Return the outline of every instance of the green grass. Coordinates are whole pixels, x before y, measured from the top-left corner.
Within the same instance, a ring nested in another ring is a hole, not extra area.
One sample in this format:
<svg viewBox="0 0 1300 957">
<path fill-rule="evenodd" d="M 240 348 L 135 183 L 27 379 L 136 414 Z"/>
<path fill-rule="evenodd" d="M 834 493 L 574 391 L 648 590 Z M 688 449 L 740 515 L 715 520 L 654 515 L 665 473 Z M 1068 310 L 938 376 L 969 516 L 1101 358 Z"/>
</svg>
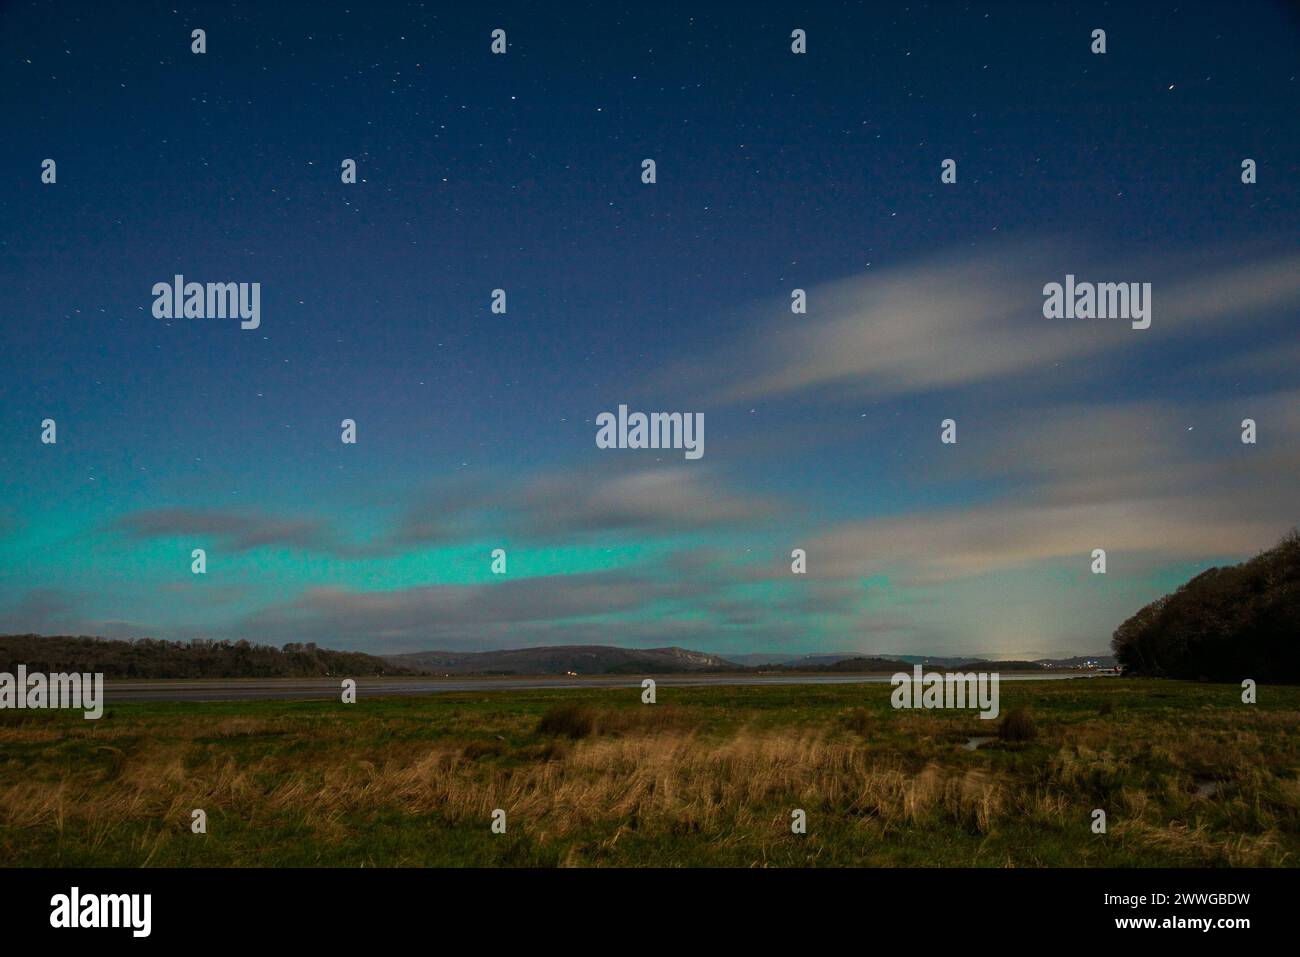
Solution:
<svg viewBox="0 0 1300 957">
<path fill-rule="evenodd" d="M 659 688 L 657 705 L 640 704 L 640 690 L 470 692 L 338 702 L 272 702 L 114 705 L 99 722 L 62 712 L 0 712 L 0 862 L 12 866 L 555 866 L 559 865 L 754 866 L 1295 866 L 1300 853 L 1300 688 L 1262 688 L 1259 705 L 1242 705 L 1236 686 L 1101 679 L 1002 683 L 1001 714 L 1024 708 L 1037 732 L 1030 741 L 995 740 L 972 752 L 961 747 L 970 736 L 997 736 L 998 724 L 969 711 L 894 711 L 888 685 Z M 807 811 L 808 834 L 790 834 L 790 811 Z M 207 811 L 208 834 L 190 833 L 191 809 Z M 1092 809 L 1107 811 L 1108 834 L 1091 833 Z M 509 815 L 505 835 L 489 830 L 495 807 Z"/>
</svg>

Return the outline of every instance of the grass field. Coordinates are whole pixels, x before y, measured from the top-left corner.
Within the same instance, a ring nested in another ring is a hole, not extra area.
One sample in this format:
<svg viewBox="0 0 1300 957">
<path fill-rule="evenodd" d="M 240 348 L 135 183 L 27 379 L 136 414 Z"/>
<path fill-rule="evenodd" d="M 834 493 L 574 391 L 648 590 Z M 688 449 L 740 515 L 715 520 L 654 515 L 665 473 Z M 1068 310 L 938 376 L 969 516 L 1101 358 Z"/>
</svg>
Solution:
<svg viewBox="0 0 1300 957">
<path fill-rule="evenodd" d="M 1243 705 L 1236 686 L 1110 679 L 1002 684 L 1001 712 L 1026 708 L 1036 733 L 1031 740 L 964 748 L 969 736 L 996 734 L 996 725 L 969 712 L 892 710 L 887 685 L 659 688 L 659 704 L 641 705 L 639 690 L 485 692 L 339 702 L 115 705 L 97 722 L 66 712 L 0 712 L 0 862 L 8 866 L 511 865 L 806 866 L 1293 866 L 1300 862 L 1300 688 L 1261 688 L 1259 705 Z M 207 812 L 208 834 L 191 834 L 191 810 Z M 807 834 L 791 834 L 791 810 L 807 811 Z M 1108 833 L 1091 832 L 1093 808 L 1107 811 Z M 496 807 L 507 812 L 506 834 L 489 830 Z"/>
</svg>

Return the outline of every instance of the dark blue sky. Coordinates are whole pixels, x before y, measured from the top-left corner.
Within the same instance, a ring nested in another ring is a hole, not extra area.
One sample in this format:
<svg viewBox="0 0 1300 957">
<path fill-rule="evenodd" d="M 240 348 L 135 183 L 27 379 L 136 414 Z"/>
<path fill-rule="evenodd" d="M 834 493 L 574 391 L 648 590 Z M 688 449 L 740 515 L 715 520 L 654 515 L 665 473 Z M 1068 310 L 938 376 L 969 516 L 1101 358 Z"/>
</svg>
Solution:
<svg viewBox="0 0 1300 957">
<path fill-rule="evenodd" d="M 503 5 L 275 3 L 135 5 L 0 3 L 0 350 L 0 630 L 318 641 L 375 650 L 571 641 L 687 645 L 713 651 L 840 650 L 1023 654 L 1101 650 L 1125 616 L 1206 564 L 1244 559 L 1296 523 L 1297 364 L 1300 19 L 1293 4 L 917 4 Z M 1153 283 L 1153 327 L 1042 318 L 1042 288 L 1064 276 Z M 596 449 L 594 416 L 617 407 L 705 413 L 706 455 Z M 261 328 L 224 319 L 153 319 L 151 287 L 179 272 L 189 280 L 261 282 Z M 1091 548 L 1108 548 L 1107 576 L 1088 574 Z M 209 574 L 190 574 L 190 548 L 209 549 Z M 1241 445 L 1240 419 L 1260 421 L 1259 445 Z M 490 548 L 511 553 L 506 577 L 489 572 Z M 792 548 L 809 551 L 809 575 L 790 575 Z M 958 420 L 958 445 L 939 444 L 939 421 Z M 789 314 L 793 288 L 809 290 L 808 315 Z M 358 421 L 356 446 L 338 441 L 342 418 Z M 507 315 L 488 311 L 493 288 L 508 291 Z M 39 442 L 44 418 L 58 421 L 58 445 Z M 957 160 L 958 183 L 940 184 L 940 161 Z M 790 53 L 793 28 L 807 30 L 808 54 Z M 340 183 L 342 159 L 358 161 L 358 183 Z M 488 50 L 495 27 L 507 30 L 508 54 Z M 1240 182 L 1245 157 L 1258 161 L 1259 183 Z M 207 53 L 190 53 L 192 29 L 207 30 Z M 1090 53 L 1092 29 L 1107 30 L 1107 53 Z M 57 184 L 41 184 L 44 158 L 57 160 Z M 654 186 L 639 179 L 645 157 L 658 163 Z"/>
</svg>

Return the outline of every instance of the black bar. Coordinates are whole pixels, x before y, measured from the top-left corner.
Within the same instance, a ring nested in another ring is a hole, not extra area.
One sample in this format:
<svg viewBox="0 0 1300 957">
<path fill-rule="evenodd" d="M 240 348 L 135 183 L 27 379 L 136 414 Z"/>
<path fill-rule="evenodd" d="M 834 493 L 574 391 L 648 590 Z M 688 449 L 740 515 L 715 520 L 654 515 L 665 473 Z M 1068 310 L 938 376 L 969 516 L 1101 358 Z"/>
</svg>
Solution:
<svg viewBox="0 0 1300 957">
<path fill-rule="evenodd" d="M 0 906 L 6 942 L 36 938 L 91 943 L 212 945 L 245 943 L 336 946 L 347 941 L 422 949 L 459 949 L 479 945 L 497 949 L 510 940 L 536 947 L 598 940 L 621 941 L 637 950 L 689 943 L 681 935 L 688 930 L 697 942 L 773 944 L 775 933 L 794 933 L 810 944 L 826 935 L 847 934 L 862 941 L 975 942 L 969 935 L 1053 933 L 1039 943 L 1051 947 L 1084 939 L 1185 940 L 1192 935 L 1228 944 L 1258 930 L 1276 937 L 1295 926 L 1294 870 L 1055 869 L 665 870 L 174 869 L 170 870 L 82 869 L 0 870 Z M 150 894 L 150 934 L 137 939 L 130 928 L 52 928 L 52 898 L 76 886 L 81 895 Z M 1249 926 L 1198 928 L 1157 926 L 1170 919 L 1248 920 Z M 1155 918 L 1156 927 L 1119 927 L 1116 920 Z M 1249 895 L 1230 897 L 1186 900 L 1186 895 Z M 1125 895 L 1140 900 L 1136 907 L 1118 900 Z"/>
</svg>

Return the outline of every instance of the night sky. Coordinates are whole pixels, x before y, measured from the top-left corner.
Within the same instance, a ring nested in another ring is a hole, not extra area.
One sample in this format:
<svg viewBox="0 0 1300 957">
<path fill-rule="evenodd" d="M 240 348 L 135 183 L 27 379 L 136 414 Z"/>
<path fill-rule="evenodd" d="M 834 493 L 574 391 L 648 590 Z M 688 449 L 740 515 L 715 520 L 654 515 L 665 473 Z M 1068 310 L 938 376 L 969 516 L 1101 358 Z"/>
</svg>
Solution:
<svg viewBox="0 0 1300 957">
<path fill-rule="evenodd" d="M 1300 521 L 1300 14 L 1288 3 L 615 4 L 150 4 L 0 2 L 0 632 L 302 641 L 375 652 L 561 644 L 678 645 L 721 654 L 835 652 L 1032 656 L 1103 652 L 1121 620 L 1202 569 L 1251 557 Z M 1043 287 L 1070 274 L 1087 281 L 1152 283 L 1152 323 L 1043 317 Z M 188 281 L 261 283 L 260 327 L 242 330 L 237 318 L 154 318 L 152 286 L 179 273 Z M 704 452 L 596 448 L 596 416 L 618 409 L 704 413 Z M 193 548 L 207 549 L 207 574 L 191 573 Z M 807 314 L 791 313 L 792 290 L 807 290 Z M 807 54 L 791 52 L 793 29 L 807 30 Z M 807 574 L 791 573 L 794 548 L 807 551 Z M 1242 419 L 1257 421 L 1258 442 L 1242 443 Z M 341 420 L 356 420 L 357 443 L 341 442 Z M 490 52 L 493 29 L 506 30 L 507 53 Z M 357 183 L 341 183 L 343 159 L 357 161 Z M 491 571 L 493 548 L 506 549 L 507 573 Z M 191 53 L 193 29 L 206 30 L 207 53 Z M 1106 575 L 1091 572 L 1094 548 L 1106 549 Z M 956 420 L 957 443 L 939 441 L 945 418 Z M 506 290 L 506 314 L 491 312 L 492 290 Z M 57 443 L 42 443 L 42 420 L 56 420 Z M 956 159 L 957 182 L 939 180 L 945 158 Z M 1106 30 L 1106 53 L 1091 53 L 1093 29 Z M 1256 160 L 1258 182 L 1242 183 L 1244 158 Z M 41 182 L 44 159 L 57 161 L 56 183 Z"/>
</svg>

